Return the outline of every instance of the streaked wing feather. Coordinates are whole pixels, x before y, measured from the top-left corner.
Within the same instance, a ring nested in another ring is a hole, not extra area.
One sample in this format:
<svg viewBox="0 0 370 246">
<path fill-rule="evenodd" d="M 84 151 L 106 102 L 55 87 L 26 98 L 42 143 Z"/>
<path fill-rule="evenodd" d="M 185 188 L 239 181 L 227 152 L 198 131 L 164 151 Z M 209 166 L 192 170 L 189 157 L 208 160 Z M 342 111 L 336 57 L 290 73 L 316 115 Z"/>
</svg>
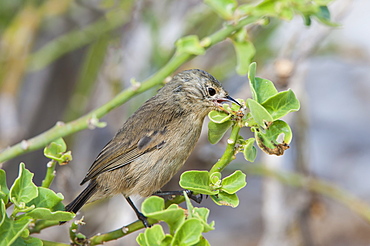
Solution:
<svg viewBox="0 0 370 246">
<path fill-rule="evenodd" d="M 135 143 L 126 149 L 122 149 L 119 141 L 114 141 L 114 139 L 105 146 L 92 165 L 83 181 L 80 183 L 82 184 L 104 172 L 111 171 L 122 167 L 131 163 L 144 154 L 161 148 L 165 142 L 160 138 L 158 134 L 154 135 L 146 134 Z M 145 139 L 145 145 L 141 144 L 143 139 Z M 147 141 L 149 137 L 150 141 Z"/>
</svg>

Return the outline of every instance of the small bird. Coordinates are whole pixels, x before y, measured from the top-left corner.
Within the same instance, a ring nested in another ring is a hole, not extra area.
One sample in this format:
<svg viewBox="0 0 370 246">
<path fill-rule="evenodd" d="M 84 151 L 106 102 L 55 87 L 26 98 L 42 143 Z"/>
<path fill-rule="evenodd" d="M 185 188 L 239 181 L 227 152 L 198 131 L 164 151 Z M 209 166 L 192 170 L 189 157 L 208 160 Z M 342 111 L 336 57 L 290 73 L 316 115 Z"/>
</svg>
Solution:
<svg viewBox="0 0 370 246">
<path fill-rule="evenodd" d="M 207 72 L 197 69 L 182 71 L 176 75 L 158 91 L 156 95 L 149 99 L 127 120 L 109 143 L 104 147 L 91 166 L 80 185 L 89 181 L 88 185 L 71 203 L 66 206 L 66 211 L 75 213 L 86 203 L 113 196 L 122 193 L 146 228 L 150 226 L 144 217 L 134 205 L 130 198 L 131 195 L 139 195 L 143 197 L 147 197 L 159 191 L 181 168 L 191 153 L 200 135 L 204 118 L 210 111 L 223 109 L 221 103 L 227 101 L 240 104 L 230 96 L 223 88 L 220 82 Z"/>
</svg>

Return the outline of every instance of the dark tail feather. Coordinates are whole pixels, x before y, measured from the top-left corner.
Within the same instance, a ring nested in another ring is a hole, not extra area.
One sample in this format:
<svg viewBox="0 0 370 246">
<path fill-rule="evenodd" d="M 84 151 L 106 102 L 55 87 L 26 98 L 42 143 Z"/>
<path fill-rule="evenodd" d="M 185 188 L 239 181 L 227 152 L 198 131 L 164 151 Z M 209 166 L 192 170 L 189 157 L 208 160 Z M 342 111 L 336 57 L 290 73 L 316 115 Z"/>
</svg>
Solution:
<svg viewBox="0 0 370 246">
<path fill-rule="evenodd" d="M 86 188 L 70 203 L 65 207 L 65 211 L 70 212 L 77 213 L 80 209 L 92 196 L 96 191 L 97 182 L 93 180 L 92 180 Z M 61 221 L 60 224 L 64 224 L 65 222 L 66 221 Z"/>
</svg>

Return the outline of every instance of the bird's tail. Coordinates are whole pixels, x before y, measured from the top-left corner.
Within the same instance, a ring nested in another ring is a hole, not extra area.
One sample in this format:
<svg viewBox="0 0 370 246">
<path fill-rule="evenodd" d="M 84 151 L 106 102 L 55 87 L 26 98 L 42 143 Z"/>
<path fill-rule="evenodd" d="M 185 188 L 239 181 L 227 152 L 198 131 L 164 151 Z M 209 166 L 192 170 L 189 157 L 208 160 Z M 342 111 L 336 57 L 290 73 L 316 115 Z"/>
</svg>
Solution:
<svg viewBox="0 0 370 246">
<path fill-rule="evenodd" d="M 70 203 L 65 207 L 65 211 L 70 212 L 77 213 L 84 204 L 93 196 L 96 191 L 97 182 L 95 180 L 91 180 L 91 181 L 87 187 Z M 60 224 L 66 223 L 65 222 L 65 221 L 61 221 Z"/>
</svg>

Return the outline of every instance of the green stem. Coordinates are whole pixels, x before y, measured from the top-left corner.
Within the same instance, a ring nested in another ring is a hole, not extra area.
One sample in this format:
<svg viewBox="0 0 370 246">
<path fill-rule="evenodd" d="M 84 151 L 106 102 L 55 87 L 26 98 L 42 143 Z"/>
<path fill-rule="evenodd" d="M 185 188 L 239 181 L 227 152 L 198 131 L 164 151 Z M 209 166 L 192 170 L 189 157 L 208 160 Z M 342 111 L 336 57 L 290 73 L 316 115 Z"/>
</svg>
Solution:
<svg viewBox="0 0 370 246">
<path fill-rule="evenodd" d="M 87 128 L 91 125 L 89 123 L 91 118 L 101 118 L 113 109 L 128 101 L 132 97 L 149 89 L 155 86 L 163 83 L 164 79 L 174 72 L 177 68 L 187 61 L 194 57 L 194 55 L 187 53 L 183 53 L 179 54 L 175 53 L 175 54 L 166 65 L 151 77 L 139 85 L 139 88 L 132 86 L 120 93 L 110 101 L 102 106 L 94 110 L 86 115 L 68 123 L 57 123 L 55 126 L 39 135 L 28 140 L 24 140 L 17 144 L 3 150 L 0 154 L 0 163 L 4 162 L 20 155 L 42 148 L 52 141 L 69 135 Z M 257 21 L 259 19 L 255 17 L 248 17 L 241 20 L 236 25 L 229 24 L 224 28 L 207 37 L 201 41 L 205 43 L 206 49 L 224 40 L 233 33 L 246 25 Z"/>
<path fill-rule="evenodd" d="M 56 242 L 49 241 L 45 240 L 41 240 L 43 244 L 43 246 L 70 246 L 70 244 L 68 244 Z"/>
<path fill-rule="evenodd" d="M 40 233 L 43 229 L 57 225 L 59 225 L 59 221 L 40 220 L 37 220 L 34 226 L 29 228 L 30 235 L 31 234 L 36 233 Z"/>
<path fill-rule="evenodd" d="M 55 171 L 56 161 L 54 160 L 52 160 L 47 163 L 47 171 L 44 180 L 43 179 L 41 187 L 49 188 L 51 184 L 55 177 Z"/>
<path fill-rule="evenodd" d="M 225 151 L 221 158 L 214 164 L 210 171 L 210 175 L 211 174 L 215 172 L 221 172 L 231 161 L 235 159 L 235 146 L 238 139 L 240 128 L 239 124 L 237 122 L 232 126 L 232 130 L 229 140 L 228 138 L 228 143 L 226 147 Z"/>
<path fill-rule="evenodd" d="M 131 233 L 139 230 L 144 228 L 143 222 L 138 220 L 128 225 L 113 231 L 106 233 L 94 236 L 89 239 L 90 245 L 95 245 L 102 244 L 106 242 L 118 239 Z M 185 201 L 185 200 L 184 196 L 176 196 L 176 197 L 170 200 L 166 200 L 165 203 L 165 208 L 167 208 L 172 204 L 179 204 Z M 150 218 L 148 218 L 148 221 L 152 226 L 160 221 Z"/>
<path fill-rule="evenodd" d="M 202 39 L 201 43 L 205 42 L 208 38 L 210 42 L 210 45 L 206 47 L 208 48 L 224 40 L 232 34 L 242 28 L 249 24 L 254 23 L 256 23 L 260 18 L 252 16 L 249 16 L 238 21 L 238 23 L 234 24 L 228 24 L 224 26 L 226 27 L 222 29 L 209 36 Z"/>
<path fill-rule="evenodd" d="M 144 228 L 143 222 L 138 220 L 128 225 L 113 231 L 91 237 L 89 240 L 91 246 L 96 245 L 102 244 L 105 242 L 115 240 L 136 231 Z M 158 221 L 153 219 L 148 218 L 148 222 L 152 225 L 156 223 L 158 223 Z"/>
</svg>

